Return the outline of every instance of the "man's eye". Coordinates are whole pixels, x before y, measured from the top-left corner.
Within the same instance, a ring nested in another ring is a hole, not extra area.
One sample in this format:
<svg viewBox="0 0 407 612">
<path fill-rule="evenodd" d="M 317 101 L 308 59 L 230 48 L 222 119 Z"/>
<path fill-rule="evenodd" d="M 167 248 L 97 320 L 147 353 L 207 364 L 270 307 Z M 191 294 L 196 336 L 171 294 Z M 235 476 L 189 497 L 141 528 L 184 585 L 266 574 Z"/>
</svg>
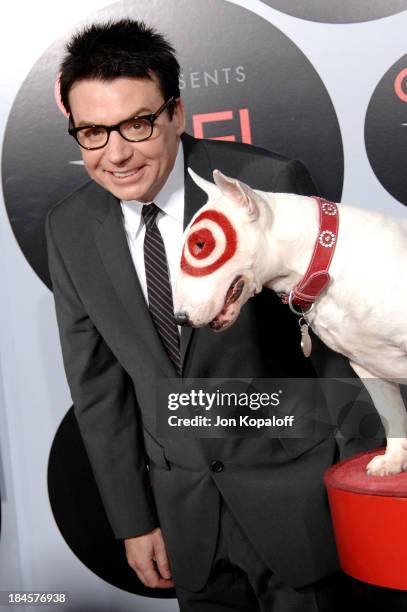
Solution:
<svg viewBox="0 0 407 612">
<path fill-rule="evenodd" d="M 147 121 L 139 120 L 135 120 L 125 126 L 127 130 L 132 129 L 130 130 L 137 131 L 142 131 L 149 127 L 149 123 Z"/>
<path fill-rule="evenodd" d="M 94 139 L 100 137 L 103 133 L 104 130 L 98 127 L 92 127 L 91 128 L 87 128 L 87 129 L 82 131 L 84 137 L 91 139 Z"/>
</svg>

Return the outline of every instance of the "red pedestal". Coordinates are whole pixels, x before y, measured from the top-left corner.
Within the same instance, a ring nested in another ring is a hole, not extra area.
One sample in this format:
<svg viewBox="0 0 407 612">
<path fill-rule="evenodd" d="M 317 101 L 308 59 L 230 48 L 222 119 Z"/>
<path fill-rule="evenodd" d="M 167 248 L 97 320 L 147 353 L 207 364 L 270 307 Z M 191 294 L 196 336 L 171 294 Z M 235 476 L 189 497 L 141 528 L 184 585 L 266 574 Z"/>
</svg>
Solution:
<svg viewBox="0 0 407 612">
<path fill-rule="evenodd" d="M 340 562 L 344 571 L 356 579 L 375 585 L 396 589 L 407 590 L 407 471 L 394 476 L 380 477 L 367 475 L 365 469 L 370 460 L 376 455 L 384 453 L 384 448 L 361 454 L 334 465 L 326 471 L 324 479 L 328 493 Z"/>
</svg>

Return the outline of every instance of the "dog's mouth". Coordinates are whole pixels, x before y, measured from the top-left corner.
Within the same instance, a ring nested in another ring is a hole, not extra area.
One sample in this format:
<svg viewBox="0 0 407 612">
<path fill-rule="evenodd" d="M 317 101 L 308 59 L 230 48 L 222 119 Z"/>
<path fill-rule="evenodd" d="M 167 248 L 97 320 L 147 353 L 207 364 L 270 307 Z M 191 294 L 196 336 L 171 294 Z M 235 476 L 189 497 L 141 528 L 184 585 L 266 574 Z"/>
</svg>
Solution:
<svg viewBox="0 0 407 612">
<path fill-rule="evenodd" d="M 234 312 L 233 305 L 239 298 L 243 291 L 245 283 L 242 276 L 238 275 L 233 281 L 226 294 L 223 307 L 219 314 L 208 324 L 214 330 L 219 332 L 231 324 Z"/>
</svg>

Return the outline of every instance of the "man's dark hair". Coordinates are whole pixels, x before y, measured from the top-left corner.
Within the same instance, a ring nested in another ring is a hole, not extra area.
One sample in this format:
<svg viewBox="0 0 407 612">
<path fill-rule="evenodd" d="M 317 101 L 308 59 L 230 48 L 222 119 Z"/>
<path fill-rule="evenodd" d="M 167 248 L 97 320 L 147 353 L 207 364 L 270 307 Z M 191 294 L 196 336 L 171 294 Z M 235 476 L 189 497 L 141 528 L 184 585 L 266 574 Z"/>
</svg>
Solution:
<svg viewBox="0 0 407 612">
<path fill-rule="evenodd" d="M 108 81 L 120 77 L 151 78 L 153 74 L 157 77 L 160 89 L 165 101 L 172 96 L 176 98 L 180 97 L 179 82 L 180 67 L 174 49 L 164 36 L 143 22 L 129 19 L 123 19 L 118 21 L 90 25 L 72 37 L 66 46 L 66 54 L 61 65 L 60 86 L 61 99 L 66 111 L 70 113 L 69 93 L 74 83 L 84 79 L 99 79 Z M 168 109 L 171 118 L 174 106 L 170 105 Z"/>
</svg>

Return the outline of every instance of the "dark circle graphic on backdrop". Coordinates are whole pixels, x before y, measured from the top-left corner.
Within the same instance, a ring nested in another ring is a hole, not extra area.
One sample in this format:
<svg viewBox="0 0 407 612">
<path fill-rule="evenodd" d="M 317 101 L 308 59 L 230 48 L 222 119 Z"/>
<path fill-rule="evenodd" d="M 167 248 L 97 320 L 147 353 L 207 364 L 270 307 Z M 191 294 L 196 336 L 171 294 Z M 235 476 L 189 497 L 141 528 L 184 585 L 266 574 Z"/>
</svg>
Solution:
<svg viewBox="0 0 407 612">
<path fill-rule="evenodd" d="M 106 516 L 93 474 L 72 407 L 71 407 L 59 426 L 50 451 L 48 467 L 48 489 L 51 507 L 56 522 L 61 533 L 68 545 L 81 562 L 98 576 L 116 587 L 142 596 L 166 599 L 175 597 L 175 591 L 171 589 L 153 589 L 146 587 L 138 580 L 137 576 L 127 563 L 123 542 L 115 538 Z M 85 604 L 83 610 L 87 609 Z"/>
<path fill-rule="evenodd" d="M 297 0 L 261 0 L 267 5 L 286 14 L 306 20 L 325 23 L 357 23 L 375 20 L 390 16 L 401 12 L 407 9 L 407 0 L 376 0 L 359 0 L 356 2 L 328 2 L 325 0 L 308 0 L 302 3 Z"/>
<path fill-rule="evenodd" d="M 331 200 L 340 200 L 343 178 L 343 152 L 340 131 L 334 108 L 324 85 L 311 63 L 291 40 L 268 22 L 248 10 L 223 0 L 176 0 L 171 5 L 171 10 L 162 10 L 162 0 L 128 0 L 114 4 L 100 11 L 86 22 L 126 16 L 144 20 L 166 34 L 177 50 L 182 68 L 181 88 L 188 112 L 187 131 L 199 137 L 222 137 L 251 143 L 303 161 L 310 171 L 322 195 Z M 67 121 L 55 105 L 54 84 L 63 50 L 63 41 L 59 40 L 50 47 L 35 64 L 19 91 L 9 117 L 3 148 L 3 188 L 8 215 L 16 238 L 25 256 L 40 278 L 49 285 L 43 227 L 45 214 L 58 201 L 74 191 L 88 179 L 80 160 L 79 147 L 67 133 Z"/>
<path fill-rule="evenodd" d="M 378 84 L 372 96 L 368 106 L 365 122 L 365 145 L 370 164 L 377 178 L 385 189 L 395 198 L 407 206 L 406 158 L 407 144 L 407 54 L 399 60 L 387 71 Z"/>
</svg>

